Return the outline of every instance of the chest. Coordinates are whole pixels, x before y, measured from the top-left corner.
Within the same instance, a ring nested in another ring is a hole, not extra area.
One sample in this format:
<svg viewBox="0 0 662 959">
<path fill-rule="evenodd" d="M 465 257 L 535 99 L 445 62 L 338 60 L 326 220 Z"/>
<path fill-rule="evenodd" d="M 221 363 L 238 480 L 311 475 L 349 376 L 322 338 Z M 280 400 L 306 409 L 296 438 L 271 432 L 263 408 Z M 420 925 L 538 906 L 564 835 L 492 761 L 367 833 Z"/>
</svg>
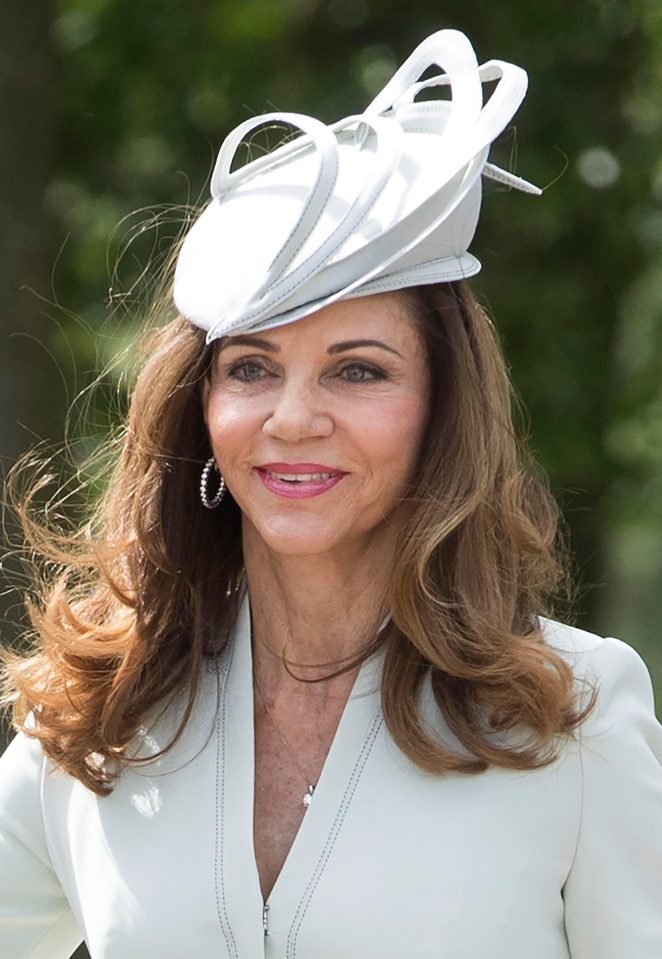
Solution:
<svg viewBox="0 0 662 959">
<path fill-rule="evenodd" d="M 321 775 L 337 726 L 338 718 L 333 714 L 322 721 L 318 716 L 310 728 L 296 731 L 289 724 L 287 739 L 283 727 L 276 727 L 270 716 L 256 709 L 254 720 L 254 760 L 255 764 L 253 818 L 253 836 L 255 857 L 263 900 L 267 901 L 285 862 L 314 796 L 309 799 L 309 785 L 315 787 Z"/>
<path fill-rule="evenodd" d="M 306 776 L 293 772 L 295 764 L 275 730 L 268 732 L 254 709 L 250 668 L 246 663 L 241 683 L 222 685 L 218 699 L 212 694 L 196 741 L 184 737 L 164 760 L 126 774 L 111 797 L 101 800 L 54 777 L 45 780 L 45 824 L 54 866 L 88 942 L 92 959 L 178 959 L 183 941 L 190 955 L 213 955 L 223 959 L 330 959 L 377 955 L 385 959 L 473 959 L 484 954 L 493 959 L 569 959 L 563 923 L 562 890 L 575 850 L 579 817 L 580 775 L 576 757 L 528 775 L 497 769 L 480 776 L 433 776 L 422 773 L 403 757 L 386 731 L 373 676 L 350 697 L 327 755 L 314 729 L 291 743 Z M 308 811 L 299 802 L 307 778 L 320 776 Z M 154 745 L 167 743 L 168 729 Z"/>
<path fill-rule="evenodd" d="M 209 761 L 200 758 L 161 779 L 132 774 L 108 800 L 79 805 L 75 801 L 48 821 L 54 861 L 89 941 L 92 959 L 143 959 L 147 955 L 176 959 L 184 941 L 191 955 L 214 955 L 222 959 L 332 959 L 379 955 L 385 959 L 474 959 L 483 954 L 495 959 L 569 959 L 564 931 L 562 889 L 573 855 L 577 826 L 577 779 L 574 765 L 523 775 L 496 770 L 483 776 L 435 778 L 416 771 L 399 756 L 381 724 L 374 724 L 364 739 L 335 742 L 307 813 L 292 814 L 286 787 L 266 788 L 272 779 L 279 781 L 279 766 L 256 764 L 257 807 L 252 817 L 245 786 L 253 783 L 248 764 L 228 744 L 210 741 Z M 289 781 L 296 801 L 300 783 Z M 71 834 L 57 839 L 69 823 Z"/>
</svg>

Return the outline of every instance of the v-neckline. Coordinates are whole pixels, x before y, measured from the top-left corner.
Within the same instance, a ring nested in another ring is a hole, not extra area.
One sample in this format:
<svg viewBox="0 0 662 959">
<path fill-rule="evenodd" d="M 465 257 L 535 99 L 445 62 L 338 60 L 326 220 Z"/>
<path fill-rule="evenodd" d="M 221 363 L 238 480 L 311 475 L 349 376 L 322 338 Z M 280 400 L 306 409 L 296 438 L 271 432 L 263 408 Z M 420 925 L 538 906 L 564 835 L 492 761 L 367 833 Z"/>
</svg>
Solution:
<svg viewBox="0 0 662 959">
<path fill-rule="evenodd" d="M 246 589 L 241 601 L 236 624 L 223 672 L 219 710 L 219 767 L 217 771 L 217 808 L 220 832 L 216 844 L 216 879 L 219 917 L 227 938 L 235 924 L 236 912 L 227 905 L 236 898 L 235 884 L 240 883 L 245 912 L 247 896 L 261 918 L 266 910 L 293 918 L 298 906 L 310 887 L 313 876 L 323 865 L 323 857 L 329 838 L 339 827 L 339 812 L 346 807 L 358 782 L 357 766 L 369 737 L 374 737 L 382 724 L 380 705 L 380 683 L 383 654 L 383 647 L 361 665 L 342 713 L 315 790 L 314 798 L 306 812 L 266 901 L 262 897 L 254 843 L 255 744 L 251 630 L 249 597 Z"/>
</svg>

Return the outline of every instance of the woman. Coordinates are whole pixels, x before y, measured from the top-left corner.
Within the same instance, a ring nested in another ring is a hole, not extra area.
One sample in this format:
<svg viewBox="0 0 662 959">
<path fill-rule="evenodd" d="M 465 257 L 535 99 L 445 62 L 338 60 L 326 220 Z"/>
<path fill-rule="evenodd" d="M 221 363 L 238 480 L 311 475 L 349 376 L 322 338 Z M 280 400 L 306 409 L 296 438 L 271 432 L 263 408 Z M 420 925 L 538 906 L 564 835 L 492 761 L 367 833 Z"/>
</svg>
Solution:
<svg viewBox="0 0 662 959">
<path fill-rule="evenodd" d="M 39 645 L 27 659 L 8 659 L 6 685 L 19 733 L 0 763 L 0 952 L 9 959 L 67 957 L 84 935 L 93 959 L 196 956 L 341 957 L 362 956 L 470 959 L 652 959 L 662 953 L 662 741 L 646 667 L 630 647 L 540 617 L 563 572 L 554 548 L 556 510 L 513 435 L 507 373 L 491 326 L 464 282 L 480 265 L 467 251 L 476 223 L 483 175 L 534 193 L 536 188 L 486 163 L 490 142 L 508 124 L 527 87 L 522 70 L 496 61 L 479 67 L 464 35 L 444 30 L 422 43 L 365 113 L 327 128 L 312 118 L 281 114 L 244 123 L 224 142 L 212 182 L 213 200 L 186 236 L 177 260 L 173 292 L 180 315 L 154 334 L 134 392 L 120 456 L 92 522 L 74 540 L 40 545 L 59 557 L 61 570 L 31 612 Z M 301 128 L 304 136 L 232 173 L 234 150 L 253 127 L 272 120 Z M 422 88 L 448 84 L 451 99 L 414 102 Z M 420 84 L 417 79 L 432 63 L 446 71 Z M 481 82 L 498 83 L 484 106 Z"/>
</svg>

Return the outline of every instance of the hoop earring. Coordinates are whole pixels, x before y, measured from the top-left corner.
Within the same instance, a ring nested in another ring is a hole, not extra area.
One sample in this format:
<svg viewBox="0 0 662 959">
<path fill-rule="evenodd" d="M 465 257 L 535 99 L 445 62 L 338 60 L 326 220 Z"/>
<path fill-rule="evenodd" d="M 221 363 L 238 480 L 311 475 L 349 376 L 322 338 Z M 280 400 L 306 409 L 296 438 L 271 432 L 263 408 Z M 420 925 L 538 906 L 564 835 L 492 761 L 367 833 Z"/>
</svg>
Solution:
<svg viewBox="0 0 662 959">
<path fill-rule="evenodd" d="M 200 482 L 200 498 L 204 507 L 208 509 L 214 509 L 219 505 L 226 491 L 226 484 L 212 455 L 206 463 L 202 471 Z M 219 487 L 214 497 L 210 499 L 208 494 L 207 487 L 210 474 L 214 468 L 220 477 L 220 482 Z"/>
</svg>

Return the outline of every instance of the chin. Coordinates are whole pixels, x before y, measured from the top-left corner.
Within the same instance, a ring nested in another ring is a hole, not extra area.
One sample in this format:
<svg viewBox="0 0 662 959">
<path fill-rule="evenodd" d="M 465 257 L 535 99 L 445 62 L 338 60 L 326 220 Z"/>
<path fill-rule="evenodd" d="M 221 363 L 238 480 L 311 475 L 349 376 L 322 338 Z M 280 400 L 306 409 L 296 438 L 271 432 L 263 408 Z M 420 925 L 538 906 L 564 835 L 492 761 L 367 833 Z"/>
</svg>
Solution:
<svg viewBox="0 0 662 959">
<path fill-rule="evenodd" d="M 322 535 L 314 535 L 293 532 L 289 534 L 275 535 L 263 538 L 264 543 L 271 552 L 279 555 L 292 557 L 297 556 L 312 556 L 326 554 L 342 548 L 345 541 L 336 534 Z"/>
<path fill-rule="evenodd" d="M 267 523 L 251 523 L 250 527 L 254 536 L 272 553 L 289 557 L 327 554 L 336 550 L 340 550 L 353 539 L 350 533 L 343 534 L 334 523 L 327 518 L 321 523 L 306 522 L 301 519 L 294 520 L 290 517 L 280 522 L 274 521 Z"/>
</svg>

